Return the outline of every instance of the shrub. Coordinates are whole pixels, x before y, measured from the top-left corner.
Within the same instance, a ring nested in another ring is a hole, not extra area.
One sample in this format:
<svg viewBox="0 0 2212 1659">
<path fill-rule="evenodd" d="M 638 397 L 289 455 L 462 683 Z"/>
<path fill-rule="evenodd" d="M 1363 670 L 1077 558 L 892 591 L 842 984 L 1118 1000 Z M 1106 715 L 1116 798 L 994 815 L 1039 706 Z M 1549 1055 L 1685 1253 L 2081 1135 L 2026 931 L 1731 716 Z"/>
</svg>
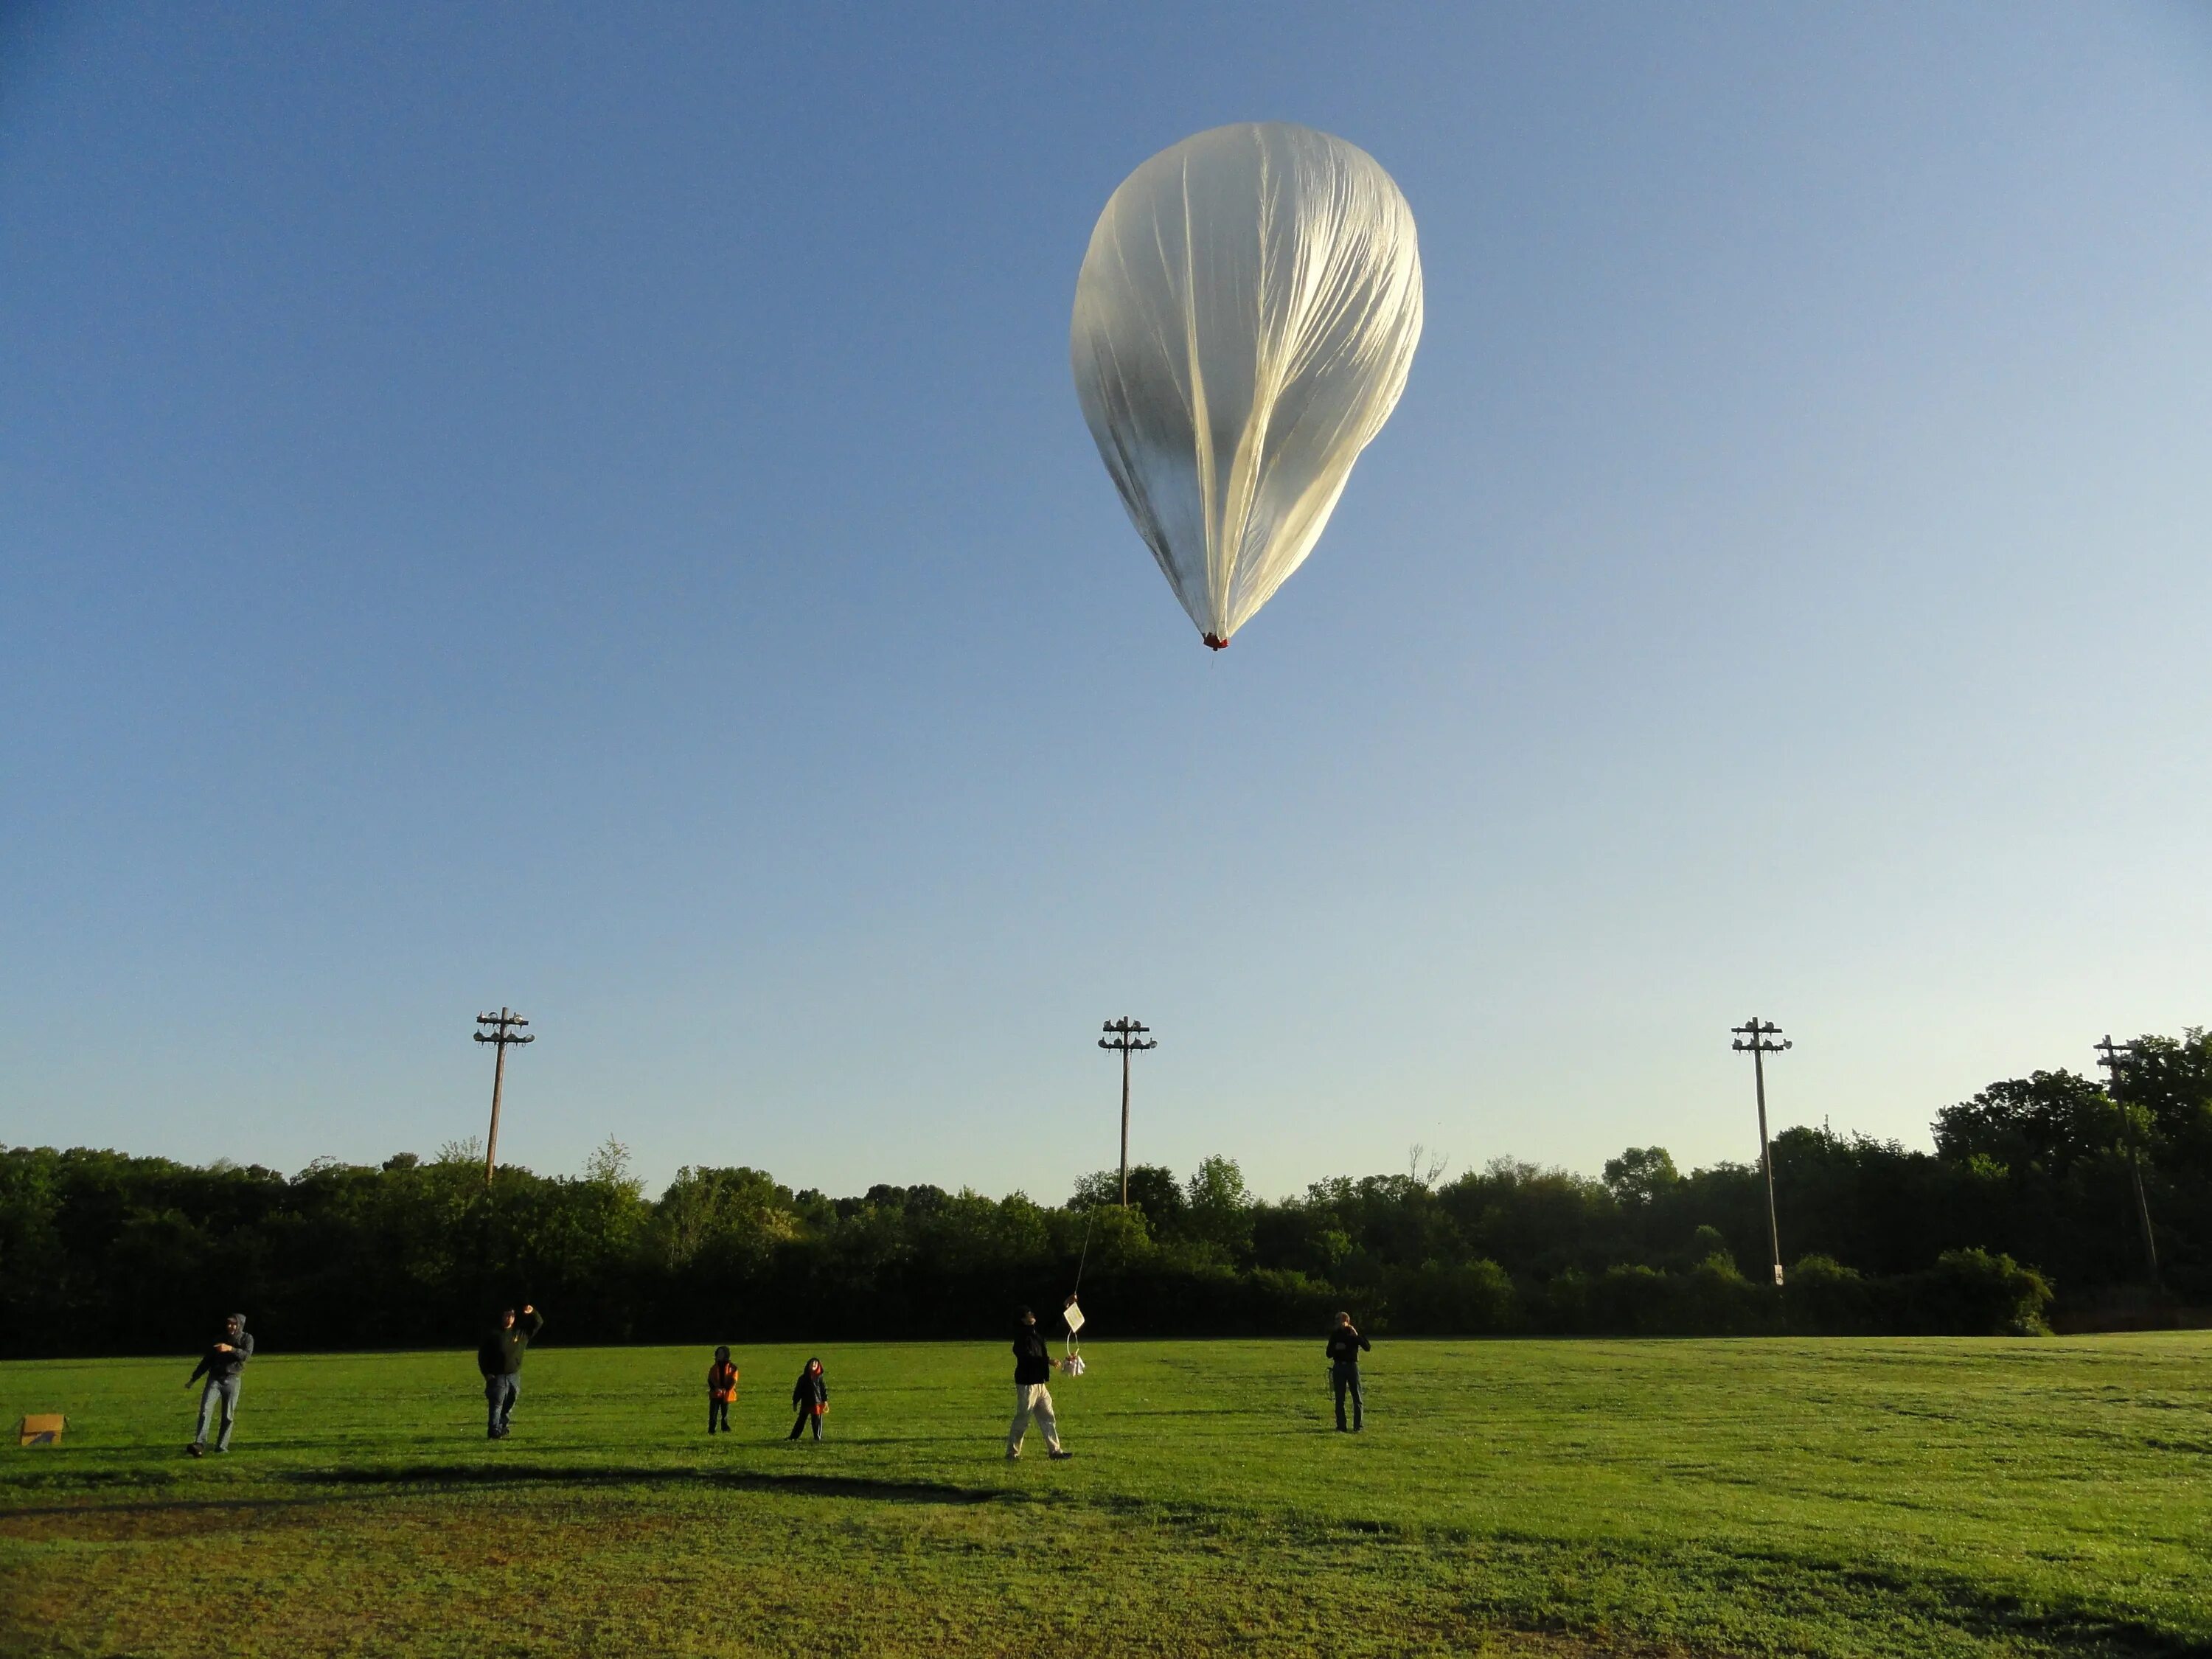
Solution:
<svg viewBox="0 0 2212 1659">
<path fill-rule="evenodd" d="M 1391 1280 L 1395 1330 L 1401 1334 L 1474 1335 L 1502 1334 L 1523 1328 L 1520 1296 L 1510 1276 L 1492 1261 L 1479 1259 L 1454 1266 L 1431 1261 Z"/>
<path fill-rule="evenodd" d="M 1674 1334 L 1677 1328 L 1674 1317 L 1672 1285 L 1666 1273 L 1639 1264 L 1623 1264 L 1607 1267 L 1592 1286 L 1589 1304 L 1591 1325 L 1600 1331 L 1650 1335 Z"/>
<path fill-rule="evenodd" d="M 1816 1254 L 1806 1256 L 1789 1268 L 1782 1303 L 1786 1328 L 1794 1333 L 1810 1334 L 1857 1334 L 1879 1329 L 1875 1285 L 1853 1269 L 1828 1256 Z"/>
<path fill-rule="evenodd" d="M 1680 1283 L 1677 1295 L 1679 1328 L 1698 1334 L 1727 1335 L 1749 1334 L 1773 1328 L 1778 1309 L 1770 1287 L 1755 1285 L 1741 1273 L 1730 1255 L 1716 1253 L 1697 1264 Z"/>
<path fill-rule="evenodd" d="M 2047 1312 L 2054 1293 L 2051 1286 L 2039 1273 L 2014 1261 L 2010 1256 L 1972 1248 L 1943 1252 L 1932 1269 L 1893 1279 L 1903 1299 L 1890 1326 L 1935 1334 L 1982 1335 L 2048 1335 Z"/>
</svg>

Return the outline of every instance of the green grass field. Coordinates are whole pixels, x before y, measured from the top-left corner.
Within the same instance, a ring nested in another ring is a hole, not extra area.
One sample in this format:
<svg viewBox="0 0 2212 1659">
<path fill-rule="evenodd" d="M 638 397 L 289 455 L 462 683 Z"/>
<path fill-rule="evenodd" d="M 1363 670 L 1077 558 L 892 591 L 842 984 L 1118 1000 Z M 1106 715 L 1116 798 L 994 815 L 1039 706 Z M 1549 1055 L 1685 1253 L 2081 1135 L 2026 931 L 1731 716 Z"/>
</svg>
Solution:
<svg viewBox="0 0 2212 1659">
<path fill-rule="evenodd" d="M 734 1437 L 703 1434 L 704 1348 L 535 1351 L 512 1439 L 489 1445 L 468 1353 L 257 1358 L 229 1456 L 189 1461 L 189 1360 L 16 1363 L 0 1366 L 0 1408 L 70 1413 L 64 1447 L 0 1451 L 0 1614 L 8 1652 L 97 1655 L 929 1654 L 1468 1653 L 2212 1654 L 2212 1338 L 2189 1335 L 2009 1341 L 1381 1342 L 1370 1359 L 1369 1431 L 1334 1435 L 1316 1341 L 1092 1345 L 1091 1373 L 1054 1389 L 1073 1462 L 1001 1461 L 1012 1358 L 996 1345 L 861 1346 L 823 1350 L 834 1397 L 823 1444 L 787 1444 L 785 1401 L 804 1350 L 747 1347 Z"/>
</svg>

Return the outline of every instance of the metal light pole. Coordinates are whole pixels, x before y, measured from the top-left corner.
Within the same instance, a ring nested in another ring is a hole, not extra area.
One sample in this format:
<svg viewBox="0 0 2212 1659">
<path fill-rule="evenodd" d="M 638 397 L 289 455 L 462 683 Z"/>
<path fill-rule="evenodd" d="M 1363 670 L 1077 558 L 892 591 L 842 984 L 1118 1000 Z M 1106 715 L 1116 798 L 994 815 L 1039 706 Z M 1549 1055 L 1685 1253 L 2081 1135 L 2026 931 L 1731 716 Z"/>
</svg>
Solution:
<svg viewBox="0 0 2212 1659">
<path fill-rule="evenodd" d="M 2133 1117 L 2122 1097 L 2121 1082 L 2127 1068 L 2137 1059 L 2135 1044 L 2115 1043 L 2108 1033 L 2100 1042 L 2093 1045 L 2100 1056 L 2097 1063 L 2110 1073 L 2109 1094 L 2121 1109 L 2132 1185 L 2149 1284 L 2154 1291 L 2160 1286 L 2160 1276 L 2153 1229 L 2148 1206 Z"/>
<path fill-rule="evenodd" d="M 1787 1041 L 1774 1042 L 1768 1040 L 1779 1033 L 1779 1026 L 1753 1016 L 1744 1026 L 1730 1029 L 1736 1040 L 1732 1042 L 1732 1050 L 1750 1053 L 1753 1055 L 1762 1169 L 1765 1181 L 1773 1283 L 1778 1288 L 1784 1284 L 1784 1274 L 1779 1247 L 1773 1176 L 1764 1089 L 1763 1060 L 1765 1054 L 1787 1051 L 1792 1045 Z"/>
<path fill-rule="evenodd" d="M 1156 1048 L 1158 1042 L 1143 1039 L 1149 1028 L 1126 1017 L 1104 1024 L 1103 1029 L 1109 1036 L 1101 1039 L 1098 1045 L 1102 1049 L 1118 1050 L 1121 1056 L 1121 1168 L 1120 1172 L 1121 1206 L 1127 1208 L 1130 1054 Z"/>
<path fill-rule="evenodd" d="M 492 1035 L 480 1030 L 472 1035 L 476 1042 L 495 1044 L 496 1056 L 485 1166 L 487 1185 L 491 1184 L 495 1166 L 505 1055 L 507 1047 L 535 1042 L 534 1035 L 518 1035 L 518 1028 L 526 1027 L 530 1021 L 502 1006 L 497 1015 L 480 1014 L 476 1022 L 481 1027 L 493 1027 Z"/>
</svg>

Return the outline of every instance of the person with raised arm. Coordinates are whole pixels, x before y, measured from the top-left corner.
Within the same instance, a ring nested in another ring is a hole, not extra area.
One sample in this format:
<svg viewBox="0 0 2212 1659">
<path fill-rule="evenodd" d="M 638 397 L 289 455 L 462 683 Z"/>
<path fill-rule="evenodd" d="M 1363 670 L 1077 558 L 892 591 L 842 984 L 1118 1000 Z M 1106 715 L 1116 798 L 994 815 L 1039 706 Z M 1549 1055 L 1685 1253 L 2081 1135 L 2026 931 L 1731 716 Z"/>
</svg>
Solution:
<svg viewBox="0 0 2212 1659">
<path fill-rule="evenodd" d="M 1363 1429 L 1363 1401 L 1358 1358 L 1361 1350 L 1371 1351 L 1371 1342 L 1353 1326 L 1349 1312 L 1339 1312 L 1325 1350 L 1330 1364 L 1336 1430 L 1346 1432 L 1346 1401 L 1348 1394 L 1352 1409 L 1350 1432 Z"/>
<path fill-rule="evenodd" d="M 518 1315 L 514 1309 L 503 1310 L 499 1322 L 480 1345 L 477 1356 L 488 1407 L 487 1437 L 496 1440 L 509 1437 L 511 1415 L 519 1395 L 520 1370 L 528 1346 L 542 1330 L 544 1321 L 531 1304 L 524 1304 Z"/>
</svg>

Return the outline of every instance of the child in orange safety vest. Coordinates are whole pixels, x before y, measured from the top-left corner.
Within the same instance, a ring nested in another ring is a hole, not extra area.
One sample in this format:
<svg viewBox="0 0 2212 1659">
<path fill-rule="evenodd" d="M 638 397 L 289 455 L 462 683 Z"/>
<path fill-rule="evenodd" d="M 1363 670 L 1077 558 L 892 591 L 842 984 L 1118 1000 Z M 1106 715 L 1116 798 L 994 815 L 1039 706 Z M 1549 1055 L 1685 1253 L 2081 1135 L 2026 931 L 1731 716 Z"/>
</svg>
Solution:
<svg viewBox="0 0 2212 1659">
<path fill-rule="evenodd" d="M 714 1350 L 714 1362 L 710 1368 L 707 1377 L 709 1407 L 708 1432 L 711 1435 L 719 1428 L 725 1433 L 732 1431 L 728 1418 L 730 1407 L 735 1398 L 739 1376 L 738 1369 L 732 1363 L 728 1346 L 720 1346 Z"/>
</svg>

